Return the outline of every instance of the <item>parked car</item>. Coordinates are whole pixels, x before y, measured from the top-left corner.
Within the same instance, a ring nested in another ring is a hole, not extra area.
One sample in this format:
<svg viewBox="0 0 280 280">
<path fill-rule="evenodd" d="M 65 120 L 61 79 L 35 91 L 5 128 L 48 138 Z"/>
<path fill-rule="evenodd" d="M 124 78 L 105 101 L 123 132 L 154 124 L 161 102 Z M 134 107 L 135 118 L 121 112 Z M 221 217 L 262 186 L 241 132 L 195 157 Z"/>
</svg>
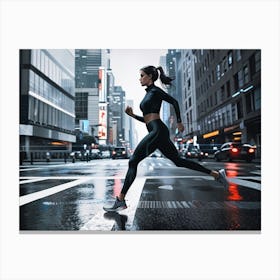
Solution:
<svg viewBox="0 0 280 280">
<path fill-rule="evenodd" d="M 233 142 L 228 142 L 226 143 L 225 143 L 215 152 L 214 157 L 216 161 L 225 160 L 229 161 L 236 160 L 246 160 L 247 162 L 251 162 L 255 157 L 255 153 L 256 147 L 249 144 L 245 144 Z"/>
<path fill-rule="evenodd" d="M 75 151 L 70 153 L 70 158 L 81 159 L 82 157 L 82 153 L 79 151 Z"/>
<path fill-rule="evenodd" d="M 112 159 L 114 159 L 121 158 L 126 159 L 128 158 L 128 154 L 126 148 L 124 147 L 115 147 L 112 151 Z"/>
<path fill-rule="evenodd" d="M 101 152 L 101 155 L 103 159 L 108 158 L 110 158 L 110 151 L 109 150 L 105 150 Z"/>
<path fill-rule="evenodd" d="M 102 157 L 101 151 L 98 149 L 93 149 L 91 150 L 91 154 L 90 158 L 93 159 L 101 159 Z"/>
<path fill-rule="evenodd" d="M 206 153 L 202 151 L 197 147 L 196 146 L 192 146 L 188 148 L 185 153 L 185 157 L 188 158 L 195 158 L 199 160 L 200 162 L 203 159 L 208 158 L 208 153 Z"/>
</svg>

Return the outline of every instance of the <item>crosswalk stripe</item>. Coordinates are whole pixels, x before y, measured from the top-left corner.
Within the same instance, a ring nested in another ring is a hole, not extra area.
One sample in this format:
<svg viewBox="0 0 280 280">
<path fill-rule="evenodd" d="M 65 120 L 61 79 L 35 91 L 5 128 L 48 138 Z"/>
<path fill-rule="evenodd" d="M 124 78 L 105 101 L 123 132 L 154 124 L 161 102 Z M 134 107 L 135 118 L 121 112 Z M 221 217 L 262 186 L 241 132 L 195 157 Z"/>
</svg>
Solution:
<svg viewBox="0 0 280 280">
<path fill-rule="evenodd" d="M 238 177 L 234 177 L 236 178 L 230 178 L 229 180 L 230 182 L 238 185 L 243 186 L 254 189 L 261 191 L 261 184 L 259 183 L 252 182 L 248 181 L 244 178 L 240 177 L 240 178 Z"/>
<path fill-rule="evenodd" d="M 57 193 L 67 189 L 71 188 L 80 184 L 84 183 L 90 179 L 86 177 L 85 179 L 83 176 L 83 178 L 63 184 L 50 188 L 40 191 L 29 194 L 22 196 L 19 198 L 20 202 L 20 206 L 22 206 L 29 203 L 40 199 Z"/>
<path fill-rule="evenodd" d="M 136 210 L 139 202 L 143 187 L 144 187 L 146 179 L 145 177 L 137 177 L 131 186 L 129 192 L 126 197 L 128 208 L 121 212 L 122 215 L 127 216 L 127 220 L 125 226 L 127 231 L 133 229 L 133 222 Z M 100 230 L 105 231 L 112 230 L 113 226 L 114 226 L 115 222 L 111 220 L 109 222 L 104 216 L 104 210 L 100 207 L 97 215 L 93 216 L 91 220 L 90 220 L 84 225 L 79 229 L 82 231 L 98 231 Z M 146 201 L 147 205 L 149 204 L 149 201 Z M 156 207 L 155 203 L 152 207 Z M 150 207 L 150 205 L 149 205 L 145 207 Z"/>
<path fill-rule="evenodd" d="M 44 177 L 40 177 L 38 178 L 28 179 L 20 181 L 20 184 L 24 184 L 37 182 L 46 180 L 46 178 Z"/>
<path fill-rule="evenodd" d="M 230 208 L 251 209 L 260 209 L 261 203 L 258 201 L 225 201 L 221 202 L 211 201 L 139 201 L 138 206 L 139 209 L 155 209 L 153 208 L 162 209 L 221 209 Z"/>
</svg>

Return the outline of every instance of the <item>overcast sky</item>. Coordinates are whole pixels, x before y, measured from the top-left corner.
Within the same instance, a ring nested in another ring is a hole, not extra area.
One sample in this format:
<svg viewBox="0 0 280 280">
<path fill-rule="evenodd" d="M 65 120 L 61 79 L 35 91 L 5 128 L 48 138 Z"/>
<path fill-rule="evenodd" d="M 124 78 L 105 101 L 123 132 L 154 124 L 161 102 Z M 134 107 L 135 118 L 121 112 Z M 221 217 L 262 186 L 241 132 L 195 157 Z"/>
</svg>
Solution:
<svg viewBox="0 0 280 280">
<path fill-rule="evenodd" d="M 126 93 L 126 99 L 130 99 L 133 100 L 134 104 L 133 108 L 135 113 L 139 115 L 143 115 L 139 108 L 140 103 L 144 96 L 145 92 L 144 87 L 141 86 L 139 80 L 140 75 L 139 71 L 143 66 L 150 65 L 159 66 L 160 56 L 166 55 L 167 51 L 166 49 L 111 49 L 111 68 L 115 78 L 115 85 L 121 86 Z M 146 128 L 141 122 L 135 121 L 136 128 L 138 133 L 139 141 L 146 133 Z M 157 81 L 156 84 L 161 87 L 160 82 Z"/>
</svg>

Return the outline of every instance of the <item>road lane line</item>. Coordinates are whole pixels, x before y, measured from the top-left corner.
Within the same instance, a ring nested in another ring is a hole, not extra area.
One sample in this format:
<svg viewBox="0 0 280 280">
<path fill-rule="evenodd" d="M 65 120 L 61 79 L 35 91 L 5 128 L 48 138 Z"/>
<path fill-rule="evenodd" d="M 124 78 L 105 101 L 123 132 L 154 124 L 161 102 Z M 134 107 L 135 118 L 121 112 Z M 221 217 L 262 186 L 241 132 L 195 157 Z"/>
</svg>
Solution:
<svg viewBox="0 0 280 280">
<path fill-rule="evenodd" d="M 146 181 L 146 177 L 137 177 L 131 186 L 127 195 L 126 198 L 128 208 L 119 212 L 120 215 L 127 216 L 127 220 L 125 226 L 126 230 L 133 230 L 133 222 L 135 214 L 142 191 Z M 99 209 L 98 213 L 90 220 L 80 228 L 80 230 L 91 231 L 108 231 L 112 230 L 115 223 L 115 221 L 106 219 L 104 214 L 106 213 L 103 209 L 103 204 Z M 117 216 L 119 214 L 116 214 L 116 218 Z"/>
<path fill-rule="evenodd" d="M 26 195 L 20 197 L 20 206 L 22 206 L 31 202 L 38 200 L 65 190 L 71 188 L 80 184 L 84 183 L 90 179 L 91 178 L 86 177 L 85 179 L 83 176 L 83 178 L 63 184 L 44 190 L 33 193 Z"/>
</svg>

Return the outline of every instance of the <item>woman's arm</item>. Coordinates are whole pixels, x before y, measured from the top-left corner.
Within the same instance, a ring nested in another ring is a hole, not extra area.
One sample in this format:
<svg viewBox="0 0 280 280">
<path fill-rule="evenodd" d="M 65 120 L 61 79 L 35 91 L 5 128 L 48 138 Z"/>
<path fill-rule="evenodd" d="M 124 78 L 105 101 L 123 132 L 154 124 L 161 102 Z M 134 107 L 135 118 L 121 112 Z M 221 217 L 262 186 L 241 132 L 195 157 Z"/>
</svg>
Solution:
<svg viewBox="0 0 280 280">
<path fill-rule="evenodd" d="M 126 114 L 127 114 L 132 117 L 139 121 L 143 122 L 144 123 L 145 123 L 144 118 L 140 116 L 134 114 L 133 111 L 132 107 L 128 106 L 127 106 L 125 110 Z"/>
<path fill-rule="evenodd" d="M 177 121 L 177 123 L 181 123 L 182 122 L 180 114 L 180 110 L 179 106 L 178 101 L 171 96 L 167 94 L 167 93 L 162 90 L 161 89 L 162 99 L 165 101 L 173 105 L 176 115 Z"/>
</svg>

